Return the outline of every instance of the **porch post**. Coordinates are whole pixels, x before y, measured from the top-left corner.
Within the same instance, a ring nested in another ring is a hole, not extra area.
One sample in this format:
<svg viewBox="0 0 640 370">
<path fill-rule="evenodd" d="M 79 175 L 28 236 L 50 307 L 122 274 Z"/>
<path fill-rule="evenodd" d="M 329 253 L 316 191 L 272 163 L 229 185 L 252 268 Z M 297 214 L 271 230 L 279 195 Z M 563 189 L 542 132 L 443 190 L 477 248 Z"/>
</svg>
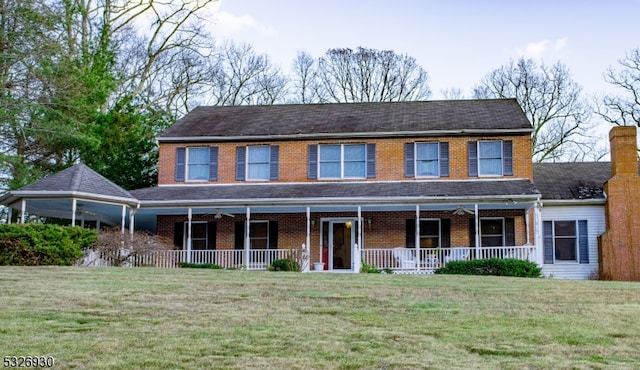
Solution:
<svg viewBox="0 0 640 370">
<path fill-rule="evenodd" d="M 541 215 L 541 210 L 542 204 L 540 200 L 537 200 L 534 207 L 534 238 L 535 250 L 534 254 L 535 258 L 534 262 L 541 266 L 542 266 L 544 262 L 543 253 L 543 221 Z"/>
<path fill-rule="evenodd" d="M 21 207 L 20 220 L 20 224 L 24 224 L 25 222 L 26 204 L 26 199 L 23 198 L 21 201 Z"/>
<path fill-rule="evenodd" d="M 416 205 L 416 228 L 415 226 L 416 232 L 415 236 L 416 256 L 415 261 L 416 269 L 420 269 L 420 236 L 420 205 Z"/>
<path fill-rule="evenodd" d="M 301 252 L 303 255 L 301 260 L 303 261 L 302 272 L 309 272 L 311 263 L 310 258 L 310 253 L 311 247 L 310 243 L 311 221 L 310 208 L 308 205 L 306 208 L 306 236 L 304 248 Z"/>
<path fill-rule="evenodd" d="M 124 237 L 125 229 L 125 224 L 126 210 L 126 206 L 124 205 L 122 206 L 121 219 L 121 233 Z"/>
<path fill-rule="evenodd" d="M 71 226 L 76 226 L 76 217 L 77 205 L 77 201 L 74 197 L 72 200 L 72 217 L 71 222 L 72 222 Z"/>
<path fill-rule="evenodd" d="M 529 245 L 530 245 L 530 224 L 529 217 L 530 217 L 529 213 L 531 209 L 531 207 L 529 207 L 526 211 L 525 217 L 525 221 L 526 239 L 526 244 Z M 535 210 L 534 212 L 534 218 L 535 216 Z"/>
<path fill-rule="evenodd" d="M 306 208 L 306 235 L 305 244 L 310 251 L 310 231 L 311 225 L 310 208 L 308 205 Z"/>
<path fill-rule="evenodd" d="M 480 251 L 480 239 L 479 218 L 479 210 L 478 205 L 476 202 L 474 205 L 475 228 L 475 243 L 476 255 L 476 259 L 480 259 L 481 258 Z"/>
<path fill-rule="evenodd" d="M 361 206 L 357 206 L 358 231 L 357 242 L 353 249 L 353 268 L 355 273 L 359 273 L 361 266 L 361 262 L 362 254 L 361 256 L 362 242 L 362 229 L 363 227 Z"/>
<path fill-rule="evenodd" d="M 186 244 L 187 254 L 186 258 L 187 262 L 191 262 L 192 235 L 192 208 L 189 207 L 188 210 L 187 234 L 187 242 Z"/>
<path fill-rule="evenodd" d="M 250 207 L 247 207 L 246 210 L 245 234 L 244 253 L 245 251 L 244 262 L 247 269 L 249 266 L 250 240 Z"/>
</svg>

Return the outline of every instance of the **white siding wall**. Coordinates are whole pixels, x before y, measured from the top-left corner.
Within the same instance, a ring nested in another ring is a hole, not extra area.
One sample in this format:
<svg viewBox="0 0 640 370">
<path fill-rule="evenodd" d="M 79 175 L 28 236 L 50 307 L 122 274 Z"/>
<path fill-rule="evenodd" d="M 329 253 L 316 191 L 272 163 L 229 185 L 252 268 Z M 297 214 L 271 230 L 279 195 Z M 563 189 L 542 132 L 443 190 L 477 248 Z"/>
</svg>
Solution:
<svg viewBox="0 0 640 370">
<path fill-rule="evenodd" d="M 580 264 L 576 262 L 563 262 L 552 264 L 543 264 L 542 272 L 544 276 L 559 279 L 588 279 L 592 274 L 598 270 L 598 244 L 597 237 L 605 231 L 604 205 L 555 205 L 546 203 L 542 209 L 542 217 L 543 221 L 563 220 L 587 220 L 589 251 L 589 264 Z"/>
</svg>

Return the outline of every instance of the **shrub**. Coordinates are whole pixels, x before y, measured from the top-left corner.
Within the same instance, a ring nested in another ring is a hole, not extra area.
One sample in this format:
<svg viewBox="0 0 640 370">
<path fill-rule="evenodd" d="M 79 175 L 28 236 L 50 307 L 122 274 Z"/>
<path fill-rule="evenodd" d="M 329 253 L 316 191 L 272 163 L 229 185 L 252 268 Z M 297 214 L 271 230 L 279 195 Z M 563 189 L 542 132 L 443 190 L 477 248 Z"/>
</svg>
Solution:
<svg viewBox="0 0 640 370">
<path fill-rule="evenodd" d="M 96 240 L 96 231 L 78 227 L 74 227 L 44 224 L 6 224 L 0 226 L 0 265 L 21 265 L 25 266 L 48 265 L 71 265 L 83 256 L 81 251 Z"/>
<path fill-rule="evenodd" d="M 534 263 L 529 261 L 514 259 L 478 259 L 480 260 L 458 261 L 453 261 L 448 263 L 443 267 L 436 270 L 435 274 L 451 274 L 474 275 L 514 276 L 515 277 L 534 277 L 536 278 L 541 276 L 541 268 Z"/>
<path fill-rule="evenodd" d="M 199 268 L 218 269 L 222 269 L 222 267 L 216 264 L 208 263 L 197 263 L 181 262 L 177 265 L 182 268 Z"/>
<path fill-rule="evenodd" d="M 130 257 L 144 254 L 155 251 L 172 250 L 174 247 L 172 242 L 167 238 L 163 237 L 144 231 L 135 231 L 132 238 L 128 230 L 124 232 L 118 228 L 112 228 L 101 230 L 94 242 L 90 244 L 90 249 L 99 254 L 89 255 L 83 260 L 83 265 L 91 265 L 95 262 L 95 258 L 103 259 L 108 265 L 117 266 L 128 265 L 131 261 Z"/>
<path fill-rule="evenodd" d="M 300 271 L 300 265 L 297 261 L 292 259 L 287 258 L 285 259 L 279 259 L 275 260 L 269 265 L 268 270 L 271 271 Z"/>
<path fill-rule="evenodd" d="M 381 273 L 382 271 L 374 266 L 364 263 L 363 262 L 360 271 L 362 273 Z"/>
</svg>

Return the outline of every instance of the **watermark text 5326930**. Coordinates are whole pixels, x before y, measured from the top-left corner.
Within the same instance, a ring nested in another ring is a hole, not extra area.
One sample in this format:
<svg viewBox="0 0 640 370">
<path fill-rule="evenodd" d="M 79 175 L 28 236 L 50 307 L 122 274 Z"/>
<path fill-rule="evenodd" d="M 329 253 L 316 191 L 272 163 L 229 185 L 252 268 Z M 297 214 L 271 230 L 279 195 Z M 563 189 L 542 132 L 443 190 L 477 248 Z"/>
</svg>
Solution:
<svg viewBox="0 0 640 370">
<path fill-rule="evenodd" d="M 51 356 L 3 356 L 3 368 L 50 368 L 54 366 L 55 362 L 55 358 Z"/>
</svg>

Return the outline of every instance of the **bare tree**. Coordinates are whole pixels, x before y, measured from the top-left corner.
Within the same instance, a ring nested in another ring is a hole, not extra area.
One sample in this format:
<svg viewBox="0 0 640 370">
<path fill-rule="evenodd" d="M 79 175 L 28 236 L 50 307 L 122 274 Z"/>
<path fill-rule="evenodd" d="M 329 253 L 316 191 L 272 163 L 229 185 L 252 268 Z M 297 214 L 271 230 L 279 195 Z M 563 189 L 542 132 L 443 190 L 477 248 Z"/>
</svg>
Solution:
<svg viewBox="0 0 640 370">
<path fill-rule="evenodd" d="M 640 48 L 637 48 L 626 54 L 624 58 L 618 61 L 621 68 L 617 70 L 612 68 L 607 69 L 604 77 L 607 82 L 622 90 L 620 95 L 606 95 L 603 99 L 604 107 L 599 107 L 598 114 L 608 122 L 621 126 L 630 125 L 635 125 L 640 127 Z"/>
<path fill-rule="evenodd" d="M 532 60 L 521 59 L 516 62 L 512 61 L 505 65 L 488 73 L 474 89 L 474 98 L 515 98 L 534 127 L 532 153 L 534 161 L 541 162 L 580 157 L 579 153 L 588 151 L 588 135 L 590 111 L 588 104 L 581 98 L 581 87 L 573 81 L 566 66 L 558 62 L 552 66 L 538 65 Z"/>
<path fill-rule="evenodd" d="M 282 100 L 286 94 L 287 79 L 283 76 L 278 68 L 274 66 L 266 55 L 257 55 L 250 44 L 238 44 L 228 41 L 219 48 L 217 53 L 209 58 L 210 80 L 208 81 L 211 100 L 209 104 L 216 105 L 270 105 Z"/>
<path fill-rule="evenodd" d="M 292 88 L 292 101 L 304 104 L 316 103 L 325 100 L 318 95 L 320 93 L 319 80 L 317 74 L 317 66 L 315 61 L 312 56 L 305 52 L 299 52 L 294 60 L 292 69 L 293 73 L 292 82 L 293 86 Z"/>
<path fill-rule="evenodd" d="M 428 84 L 428 73 L 418 65 L 415 59 L 409 56 L 396 54 L 392 51 L 382 51 L 360 47 L 355 51 L 348 49 L 331 49 L 327 51 L 324 57 L 319 58 L 315 67 L 310 62 L 308 56 L 298 57 L 296 70 L 297 74 L 297 83 L 304 81 L 307 92 L 311 88 L 311 99 L 321 102 L 382 102 L 420 100 L 427 99 L 431 94 Z M 297 86 L 298 92 L 301 86 Z M 303 96 L 307 100 L 308 95 Z"/>
</svg>

